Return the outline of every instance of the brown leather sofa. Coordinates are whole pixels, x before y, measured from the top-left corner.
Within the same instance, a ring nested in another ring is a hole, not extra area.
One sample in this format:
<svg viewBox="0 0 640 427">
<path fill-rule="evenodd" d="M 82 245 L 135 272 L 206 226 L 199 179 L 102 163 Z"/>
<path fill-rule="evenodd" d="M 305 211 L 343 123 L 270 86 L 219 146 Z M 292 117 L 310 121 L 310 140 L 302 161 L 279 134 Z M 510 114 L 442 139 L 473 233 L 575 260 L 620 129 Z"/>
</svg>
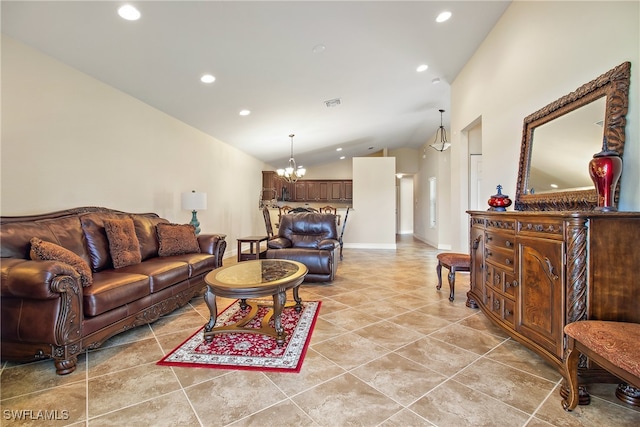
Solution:
<svg viewBox="0 0 640 427">
<path fill-rule="evenodd" d="M 87 207 L 34 216 L 0 217 L 0 245 L 1 265 L 0 302 L 2 359 L 20 361 L 53 358 L 58 375 L 68 374 L 75 370 L 78 354 L 84 350 L 97 348 L 108 338 L 139 325 L 147 324 L 184 305 L 204 288 L 204 275 L 221 265 L 226 243 L 224 234 L 196 235 L 191 225 L 173 225 L 153 213 L 132 214 L 105 208 Z M 129 246 L 122 246 L 119 239 L 129 242 Z M 122 255 L 134 253 L 133 259 Z"/>
<path fill-rule="evenodd" d="M 292 260 L 300 262 L 306 265 L 309 273 L 305 276 L 305 282 L 329 282 L 335 279 L 337 268 L 337 255 L 340 246 L 336 226 L 336 216 L 332 214 L 308 213 L 295 213 L 282 215 L 279 226 L 278 235 L 268 241 L 267 258 Z"/>
</svg>

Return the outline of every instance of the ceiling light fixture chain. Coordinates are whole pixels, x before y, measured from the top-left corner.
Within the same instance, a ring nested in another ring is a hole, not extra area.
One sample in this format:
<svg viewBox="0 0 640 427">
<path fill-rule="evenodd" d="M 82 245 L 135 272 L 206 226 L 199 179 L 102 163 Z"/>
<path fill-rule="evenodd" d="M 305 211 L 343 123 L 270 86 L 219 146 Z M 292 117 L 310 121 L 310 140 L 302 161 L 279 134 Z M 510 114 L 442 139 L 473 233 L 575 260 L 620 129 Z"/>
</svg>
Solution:
<svg viewBox="0 0 640 427">
<path fill-rule="evenodd" d="M 283 179 L 290 183 L 295 183 L 306 174 L 306 169 L 301 167 L 297 167 L 294 156 L 293 151 L 293 142 L 294 134 L 290 134 L 289 137 L 291 138 L 290 159 L 289 157 L 288 167 L 276 171 L 278 175 Z"/>
<path fill-rule="evenodd" d="M 445 111 L 444 109 L 440 109 L 439 111 L 441 115 L 441 122 L 440 126 L 437 131 L 434 142 L 429 146 L 440 152 L 447 150 L 451 145 L 447 139 L 446 131 L 443 125 L 443 114 Z M 438 133 L 440 134 L 440 138 L 438 138 Z"/>
</svg>

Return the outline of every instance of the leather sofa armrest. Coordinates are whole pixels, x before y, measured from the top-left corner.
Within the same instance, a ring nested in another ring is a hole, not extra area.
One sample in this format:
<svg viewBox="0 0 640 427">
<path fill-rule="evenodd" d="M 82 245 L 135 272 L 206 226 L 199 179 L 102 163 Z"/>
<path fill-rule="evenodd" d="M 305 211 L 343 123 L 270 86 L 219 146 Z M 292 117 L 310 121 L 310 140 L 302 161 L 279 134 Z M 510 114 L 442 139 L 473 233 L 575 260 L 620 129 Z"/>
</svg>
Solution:
<svg viewBox="0 0 640 427">
<path fill-rule="evenodd" d="M 268 241 L 268 248 L 271 249 L 279 249 L 290 248 L 292 247 L 292 243 L 289 239 L 282 237 L 278 237 Z"/>
<path fill-rule="evenodd" d="M 61 293 L 68 291 L 70 286 L 74 287 L 74 292 L 81 292 L 80 275 L 74 268 L 67 264 L 57 261 L 38 261 L 19 259 L 2 259 L 0 290 L 0 297 L 8 297 L 30 299 L 59 299 Z"/>
<path fill-rule="evenodd" d="M 339 247 L 339 241 L 335 239 L 324 239 L 326 240 L 321 240 L 318 245 L 318 249 L 325 250 L 333 250 L 338 247 Z"/>
<path fill-rule="evenodd" d="M 226 238 L 226 234 L 199 234 L 197 238 L 201 253 L 207 253 L 215 256 L 217 263 L 216 268 L 222 266 L 222 261 L 225 250 L 227 245 Z"/>
</svg>

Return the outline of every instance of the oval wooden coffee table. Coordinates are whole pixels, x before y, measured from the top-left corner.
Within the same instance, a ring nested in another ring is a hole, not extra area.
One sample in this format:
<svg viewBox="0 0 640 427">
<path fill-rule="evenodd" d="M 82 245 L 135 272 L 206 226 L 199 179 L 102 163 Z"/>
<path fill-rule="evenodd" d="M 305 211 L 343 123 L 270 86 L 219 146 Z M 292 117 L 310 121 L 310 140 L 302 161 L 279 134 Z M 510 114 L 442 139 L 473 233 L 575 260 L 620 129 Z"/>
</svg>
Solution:
<svg viewBox="0 0 640 427">
<path fill-rule="evenodd" d="M 262 259 L 242 262 L 226 267 L 222 267 L 212 271 L 205 276 L 205 281 L 207 288 L 204 298 L 210 312 L 210 320 L 204 327 L 204 339 L 210 342 L 215 334 L 229 332 L 243 332 L 263 334 L 275 337 L 278 345 L 283 346 L 285 339 L 285 334 L 281 319 L 282 310 L 286 303 L 286 291 L 293 288 L 293 294 L 295 302 L 295 309 L 300 312 L 302 305 L 298 293 L 298 289 L 308 271 L 305 265 L 296 261 L 269 259 Z M 216 296 L 239 299 L 242 310 L 250 305 L 251 311 L 237 324 L 215 327 L 217 313 Z M 271 295 L 273 299 L 273 316 L 267 315 L 263 320 L 260 328 L 245 328 L 244 326 L 252 320 L 258 311 L 259 302 L 245 302 L 249 298 L 257 298 Z M 274 328 L 267 325 L 272 316 L 274 320 Z"/>
</svg>

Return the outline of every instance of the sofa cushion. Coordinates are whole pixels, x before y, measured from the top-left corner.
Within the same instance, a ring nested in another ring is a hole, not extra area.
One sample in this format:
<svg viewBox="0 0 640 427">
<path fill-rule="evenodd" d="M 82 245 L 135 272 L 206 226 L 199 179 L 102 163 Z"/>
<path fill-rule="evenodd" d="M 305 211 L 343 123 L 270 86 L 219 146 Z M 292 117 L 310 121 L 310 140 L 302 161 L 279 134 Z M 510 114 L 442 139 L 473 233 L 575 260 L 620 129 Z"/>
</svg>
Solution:
<svg viewBox="0 0 640 427">
<path fill-rule="evenodd" d="M 31 246 L 30 239 L 37 237 L 43 240 L 51 242 L 57 242 L 56 238 L 48 227 L 40 222 L 26 221 L 24 222 L 19 222 L 0 224 L 0 241 L 1 245 L 0 256 L 3 258 L 13 258 L 30 259 L 30 254 Z"/>
<path fill-rule="evenodd" d="M 191 253 L 199 253 L 200 249 L 195 232 L 195 227 L 190 224 L 163 224 L 161 223 L 156 226 L 158 236 L 159 248 L 158 252 L 159 256 L 168 256 Z"/>
<path fill-rule="evenodd" d="M 90 258 L 90 264 L 93 271 L 97 272 L 105 269 L 112 268 L 112 263 L 109 249 L 109 245 L 104 226 L 104 219 L 114 219 L 123 218 L 124 215 L 106 212 L 94 212 L 81 215 L 80 219 L 83 232 L 85 236 L 87 246 Z"/>
<path fill-rule="evenodd" d="M 35 237 L 30 240 L 31 246 L 30 255 L 31 259 L 44 261 L 47 260 L 59 261 L 72 266 L 77 271 L 80 276 L 82 286 L 86 287 L 91 285 L 93 280 L 92 273 L 90 268 L 86 261 L 71 251 L 51 242 L 46 242 L 36 237 Z"/>
<path fill-rule="evenodd" d="M 189 268 L 189 278 L 194 277 L 202 274 L 207 273 L 216 268 L 216 257 L 207 253 L 198 253 L 196 254 L 183 254 L 170 257 L 171 260 L 185 262 Z"/>
<path fill-rule="evenodd" d="M 157 257 L 158 255 L 159 246 L 156 226 L 160 223 L 169 223 L 169 221 L 163 218 L 141 215 L 143 214 L 131 215 L 134 223 L 136 235 L 137 235 L 140 245 L 141 257 L 143 261 L 152 257 Z"/>
<path fill-rule="evenodd" d="M 149 278 L 144 275 L 132 273 L 126 273 L 121 270 L 105 270 L 94 274 L 94 281 L 92 286 L 88 288 L 83 293 L 83 309 L 85 316 L 96 316 L 132 302 L 144 297 L 150 294 L 149 285 Z"/>
<path fill-rule="evenodd" d="M 46 226 L 51 232 L 55 236 L 55 240 L 43 239 L 43 240 L 53 242 L 75 253 L 88 263 L 90 259 L 86 249 L 85 239 L 82 230 L 79 218 L 76 216 L 65 217 L 38 221 L 38 223 Z M 34 235 L 36 238 L 41 236 Z"/>
<path fill-rule="evenodd" d="M 128 217 L 120 219 L 105 219 L 104 224 L 106 233 L 109 244 L 109 249 L 113 265 L 115 269 L 141 263 L 141 255 L 139 243 L 136 235 L 133 220 Z"/>
<path fill-rule="evenodd" d="M 176 260 L 172 257 L 155 257 L 139 264 L 126 267 L 118 270 L 120 272 L 143 275 L 149 277 L 149 292 L 154 293 L 185 280 L 189 279 L 189 267 L 187 263 L 179 260 Z"/>
</svg>

